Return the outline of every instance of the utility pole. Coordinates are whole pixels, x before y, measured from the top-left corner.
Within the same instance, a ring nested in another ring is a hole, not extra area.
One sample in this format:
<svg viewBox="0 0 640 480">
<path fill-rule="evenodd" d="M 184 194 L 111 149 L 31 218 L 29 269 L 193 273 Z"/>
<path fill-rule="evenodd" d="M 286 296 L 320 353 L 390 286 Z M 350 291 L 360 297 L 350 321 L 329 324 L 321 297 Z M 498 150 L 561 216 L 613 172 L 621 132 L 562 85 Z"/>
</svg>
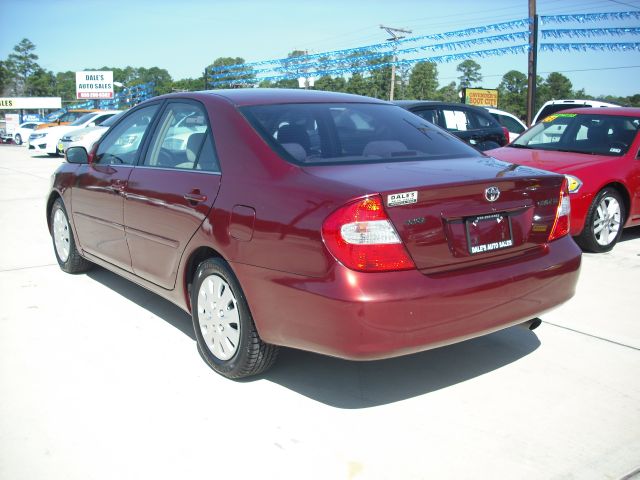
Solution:
<svg viewBox="0 0 640 480">
<path fill-rule="evenodd" d="M 394 42 L 393 47 L 393 62 L 391 68 L 390 101 L 393 101 L 394 97 L 395 81 L 395 70 L 396 72 L 395 62 L 397 62 L 397 41 L 405 37 L 402 35 L 398 35 L 398 33 L 402 33 L 409 34 L 413 32 L 410 30 L 388 27 L 381 25 L 380 24 L 380 28 L 385 30 L 392 37 L 386 40 L 389 41 Z"/>
<path fill-rule="evenodd" d="M 529 0 L 529 18 L 531 22 L 529 28 L 530 35 L 529 40 L 528 71 L 527 107 L 527 126 L 531 126 L 532 121 L 535 113 L 536 93 L 537 65 L 538 41 L 538 16 L 536 12 L 536 0 Z"/>
</svg>

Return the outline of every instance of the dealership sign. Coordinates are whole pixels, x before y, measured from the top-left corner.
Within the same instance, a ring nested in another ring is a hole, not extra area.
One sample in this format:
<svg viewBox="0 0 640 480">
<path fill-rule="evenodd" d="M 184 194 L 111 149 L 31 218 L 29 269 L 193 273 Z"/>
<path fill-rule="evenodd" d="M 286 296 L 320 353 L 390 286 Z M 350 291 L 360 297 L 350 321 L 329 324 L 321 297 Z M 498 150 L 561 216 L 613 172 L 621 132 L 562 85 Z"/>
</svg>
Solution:
<svg viewBox="0 0 640 480">
<path fill-rule="evenodd" d="M 466 88 L 463 91 L 463 100 L 465 104 L 489 107 L 498 107 L 498 91 L 494 89 Z"/>
<path fill-rule="evenodd" d="M 0 110 L 40 109 L 61 109 L 61 97 L 0 97 Z"/>
<path fill-rule="evenodd" d="M 114 93 L 113 86 L 113 71 L 84 71 L 80 72 L 76 72 L 76 99 L 106 99 L 113 98 Z"/>
</svg>

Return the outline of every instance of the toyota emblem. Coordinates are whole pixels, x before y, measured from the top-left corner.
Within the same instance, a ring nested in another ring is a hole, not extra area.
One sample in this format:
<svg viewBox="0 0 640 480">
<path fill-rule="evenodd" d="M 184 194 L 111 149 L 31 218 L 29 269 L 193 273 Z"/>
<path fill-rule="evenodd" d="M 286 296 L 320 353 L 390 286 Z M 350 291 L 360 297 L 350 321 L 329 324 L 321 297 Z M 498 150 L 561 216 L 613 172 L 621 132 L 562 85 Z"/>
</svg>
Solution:
<svg viewBox="0 0 640 480">
<path fill-rule="evenodd" d="M 499 188 L 495 186 L 492 186 L 485 189 L 485 198 L 490 202 L 495 202 L 499 197 L 501 192 L 500 192 Z"/>
</svg>

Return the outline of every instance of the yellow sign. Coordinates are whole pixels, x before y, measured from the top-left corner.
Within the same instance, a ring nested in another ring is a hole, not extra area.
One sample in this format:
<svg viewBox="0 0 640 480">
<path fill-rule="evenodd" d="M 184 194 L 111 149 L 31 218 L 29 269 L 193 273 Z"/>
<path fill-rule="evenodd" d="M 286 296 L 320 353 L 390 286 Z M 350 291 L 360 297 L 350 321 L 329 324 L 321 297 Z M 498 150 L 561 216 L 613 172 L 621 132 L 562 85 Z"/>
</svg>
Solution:
<svg viewBox="0 0 640 480">
<path fill-rule="evenodd" d="M 464 103 L 467 104 L 479 106 L 494 107 L 498 107 L 498 91 L 494 89 L 493 89 L 464 88 Z"/>
</svg>

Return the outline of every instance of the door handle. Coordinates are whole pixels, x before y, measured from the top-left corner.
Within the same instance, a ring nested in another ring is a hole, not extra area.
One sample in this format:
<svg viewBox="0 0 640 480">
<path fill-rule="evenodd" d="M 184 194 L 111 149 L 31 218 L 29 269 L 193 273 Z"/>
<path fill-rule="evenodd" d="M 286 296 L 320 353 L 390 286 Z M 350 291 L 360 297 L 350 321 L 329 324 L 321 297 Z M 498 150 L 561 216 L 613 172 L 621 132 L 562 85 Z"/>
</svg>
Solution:
<svg viewBox="0 0 640 480">
<path fill-rule="evenodd" d="M 115 180 L 106 188 L 108 188 L 116 193 L 123 193 L 126 187 L 126 181 L 119 180 Z"/>
<path fill-rule="evenodd" d="M 207 196 L 199 193 L 197 192 L 193 192 L 191 193 L 187 193 L 183 195 L 183 198 L 188 201 L 194 203 L 202 203 L 207 201 Z"/>
</svg>

